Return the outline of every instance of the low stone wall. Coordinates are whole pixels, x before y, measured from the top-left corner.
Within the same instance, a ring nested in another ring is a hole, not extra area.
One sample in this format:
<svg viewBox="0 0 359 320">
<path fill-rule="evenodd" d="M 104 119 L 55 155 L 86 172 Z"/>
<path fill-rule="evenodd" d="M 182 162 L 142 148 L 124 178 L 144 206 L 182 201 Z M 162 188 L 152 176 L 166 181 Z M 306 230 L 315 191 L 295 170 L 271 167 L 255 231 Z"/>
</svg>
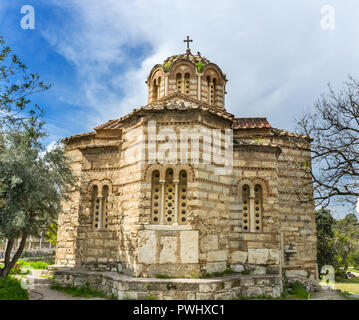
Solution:
<svg viewBox="0 0 359 320">
<path fill-rule="evenodd" d="M 146 278 L 136 278 L 112 272 L 96 272 L 81 268 L 61 268 L 58 266 L 53 266 L 56 283 L 65 286 L 82 286 L 88 283 L 93 289 L 97 289 L 103 291 L 109 296 L 113 295 L 119 299 L 132 299 L 143 300 L 150 296 L 154 296 L 158 300 L 215 300 L 219 299 L 228 300 L 242 296 L 251 297 L 263 295 L 274 297 L 280 297 L 282 290 L 282 281 L 278 275 L 246 275 L 238 274 L 224 277 L 209 279 L 168 279 Z"/>
<path fill-rule="evenodd" d="M 21 256 L 20 259 L 24 259 L 25 260 L 29 259 L 34 260 L 54 260 L 55 258 L 55 250 L 54 248 L 52 249 L 45 249 L 29 251 L 24 251 Z M 5 253 L 4 251 L 0 251 L 0 262 L 4 261 Z M 10 253 L 11 258 L 15 255 L 16 251 Z"/>
</svg>

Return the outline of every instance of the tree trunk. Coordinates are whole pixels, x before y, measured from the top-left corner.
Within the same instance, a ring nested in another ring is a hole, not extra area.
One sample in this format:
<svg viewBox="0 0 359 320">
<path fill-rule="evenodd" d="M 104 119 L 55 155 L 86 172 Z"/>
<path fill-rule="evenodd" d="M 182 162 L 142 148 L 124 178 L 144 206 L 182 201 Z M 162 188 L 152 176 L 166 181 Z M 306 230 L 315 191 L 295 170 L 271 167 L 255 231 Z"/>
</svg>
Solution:
<svg viewBox="0 0 359 320">
<path fill-rule="evenodd" d="M 4 267 L 1 269 L 0 270 L 0 276 L 3 277 L 7 277 L 3 275 L 5 271 L 4 271 L 6 267 L 9 263 L 10 261 L 12 248 L 14 243 L 14 240 L 12 239 L 8 239 L 7 245 L 5 251 L 4 263 Z"/>
<path fill-rule="evenodd" d="M 10 262 L 12 247 L 13 249 L 14 240 L 12 239 L 8 239 L 8 241 L 5 253 L 5 257 L 4 262 L 5 266 Z"/>
<path fill-rule="evenodd" d="M 0 276 L 3 278 L 7 277 L 11 270 L 14 266 L 17 261 L 20 257 L 24 249 L 26 242 L 26 240 L 28 235 L 26 232 L 24 235 L 23 233 L 21 240 L 20 245 L 17 251 L 14 256 L 10 262 L 10 254 L 11 250 L 12 249 L 8 250 L 9 246 L 10 240 L 9 241 L 8 246 L 6 252 L 5 259 L 5 263 L 4 267 L 1 271 L 1 272 Z M 12 239 L 12 242 L 11 247 L 12 248 L 14 242 Z M 7 255 L 8 252 L 9 251 L 8 258 Z"/>
</svg>

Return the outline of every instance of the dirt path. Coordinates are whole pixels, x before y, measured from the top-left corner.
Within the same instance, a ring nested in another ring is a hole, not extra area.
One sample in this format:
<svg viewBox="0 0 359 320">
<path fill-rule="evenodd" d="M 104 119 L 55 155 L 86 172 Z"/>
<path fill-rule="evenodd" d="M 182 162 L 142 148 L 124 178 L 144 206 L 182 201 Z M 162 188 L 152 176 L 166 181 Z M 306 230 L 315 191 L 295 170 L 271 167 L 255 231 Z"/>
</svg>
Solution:
<svg viewBox="0 0 359 320">
<path fill-rule="evenodd" d="M 330 289 L 326 289 L 320 288 L 319 292 L 315 292 L 311 294 L 311 296 L 310 300 L 348 300 L 338 294 L 335 290 Z"/>
<path fill-rule="evenodd" d="M 102 298 L 92 298 L 74 297 L 70 295 L 51 289 L 52 280 L 41 277 L 41 271 L 37 270 L 33 270 L 35 271 L 32 279 L 33 281 L 34 279 L 33 288 L 29 290 L 29 300 L 106 300 Z"/>
</svg>

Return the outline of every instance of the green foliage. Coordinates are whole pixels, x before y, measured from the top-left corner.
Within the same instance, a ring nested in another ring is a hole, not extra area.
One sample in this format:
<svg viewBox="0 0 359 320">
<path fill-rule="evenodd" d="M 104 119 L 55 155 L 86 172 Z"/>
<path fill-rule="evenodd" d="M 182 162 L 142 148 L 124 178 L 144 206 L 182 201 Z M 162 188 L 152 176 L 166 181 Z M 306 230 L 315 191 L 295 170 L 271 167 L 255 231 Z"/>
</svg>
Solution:
<svg viewBox="0 0 359 320">
<path fill-rule="evenodd" d="M 170 62 L 168 63 L 163 65 L 163 69 L 166 73 L 167 72 L 170 70 L 172 63 Z"/>
<path fill-rule="evenodd" d="M 359 300 L 359 298 L 358 298 L 352 297 L 354 296 L 350 293 L 346 291 L 338 290 L 336 290 L 337 293 L 344 298 L 348 300 Z"/>
<path fill-rule="evenodd" d="M 10 273 L 10 275 L 18 275 L 23 274 L 21 275 L 29 274 L 29 270 L 23 269 L 27 267 L 37 270 L 43 270 L 47 268 L 47 267 L 51 264 L 43 261 L 32 261 L 18 260 L 18 261 L 11 270 Z M 2 264 L 0 264 L 0 268 L 2 268 L 5 266 Z"/>
<path fill-rule="evenodd" d="M 162 279 L 171 279 L 171 277 L 167 275 L 161 274 L 157 274 L 156 273 L 155 278 Z"/>
<path fill-rule="evenodd" d="M 12 249 L 15 239 L 21 239 L 20 247 L 12 258 L 5 257 L 5 266 L 0 271 L 0 277 L 6 277 L 21 255 L 28 236 L 39 236 L 43 230 L 47 230 L 50 224 L 55 222 L 60 211 L 62 200 L 68 200 L 70 192 L 75 185 L 75 180 L 70 165 L 69 160 L 65 158 L 65 147 L 61 142 L 57 142 L 50 150 L 44 145 L 43 141 L 47 134 L 44 130 L 44 123 L 41 119 L 45 111 L 38 106 L 31 104 L 30 98 L 33 94 L 41 92 L 50 88 L 41 81 L 39 75 L 26 73 L 26 66 L 20 61 L 16 55 L 11 54 L 11 49 L 5 45 L 4 39 L 0 35 L 0 190 L 0 237 L 8 238 L 8 250 Z"/>
<path fill-rule="evenodd" d="M 75 182 L 69 163 L 65 156 L 65 148 L 61 143 L 57 143 L 50 151 L 41 145 L 41 133 L 36 134 L 21 130 L 14 130 L 3 135 L 3 143 L 0 154 L 0 180 L 7 186 L 1 197 L 5 204 L 0 212 L 0 234 L 10 240 L 21 238 L 22 245 L 13 259 L 10 263 L 14 264 L 21 254 L 24 247 L 26 238 L 31 235 L 38 236 L 56 220 L 61 210 L 61 203 L 63 199 L 69 199 L 70 190 L 74 186 Z"/>
<path fill-rule="evenodd" d="M 258 137 L 254 139 L 255 142 L 259 144 L 261 144 L 263 142 L 263 138 Z"/>
<path fill-rule="evenodd" d="M 283 289 L 282 298 L 285 298 L 289 296 L 287 295 L 291 295 L 299 299 L 304 300 L 309 300 L 310 298 L 310 294 L 306 289 L 300 282 L 296 281 L 297 282 L 288 283 L 290 282 L 285 282 Z"/>
<path fill-rule="evenodd" d="M 31 261 L 19 260 L 18 263 L 21 267 L 29 266 L 33 268 L 34 269 L 39 270 L 43 270 L 47 268 L 50 264 L 46 262 L 42 261 Z"/>
<path fill-rule="evenodd" d="M 95 297 L 106 298 L 106 294 L 103 292 L 99 290 L 93 289 L 90 287 L 88 283 L 85 284 L 85 285 L 81 287 L 71 286 L 65 286 L 65 287 L 55 284 L 51 285 L 51 289 L 65 293 L 71 295 L 75 297 L 83 297 L 88 298 Z"/>
<path fill-rule="evenodd" d="M 246 269 L 240 272 L 240 273 L 244 275 L 249 275 L 251 273 L 250 270 Z"/>
<path fill-rule="evenodd" d="M 57 237 L 58 225 L 57 223 L 54 223 L 50 224 L 47 231 L 45 235 L 45 239 L 50 242 L 53 246 L 56 246 L 57 242 Z"/>
<path fill-rule="evenodd" d="M 156 300 L 155 297 L 156 296 L 150 295 L 148 296 L 143 300 Z"/>
<path fill-rule="evenodd" d="M 198 63 L 195 63 L 197 70 L 198 73 L 201 73 L 203 71 L 204 65 L 204 64 L 200 62 L 196 62 Z"/>
<path fill-rule="evenodd" d="M 35 94 L 49 89 L 52 85 L 47 85 L 42 81 L 37 73 L 29 73 L 25 64 L 14 54 L 12 52 L 11 48 L 5 44 L 4 38 L 0 35 L 0 130 L 8 129 L 14 126 L 22 125 L 30 128 L 35 126 L 38 118 L 44 111 L 36 104 L 31 104 L 30 97 Z"/>
<path fill-rule="evenodd" d="M 317 259 L 319 270 L 325 265 L 333 265 L 334 267 L 335 261 L 335 250 L 333 241 L 334 235 L 333 229 L 335 221 L 330 212 L 330 210 L 326 209 L 322 209 L 315 212 L 315 217 L 317 232 Z"/>
<path fill-rule="evenodd" d="M 19 280 L 15 279 L 11 277 L 8 277 L 4 278 L 0 278 L 0 300 L 27 300 L 29 299 L 27 290 L 23 289 Z"/>
<path fill-rule="evenodd" d="M 335 220 L 331 215 L 330 210 L 326 209 L 322 209 L 316 212 L 316 219 L 317 235 L 318 239 L 317 244 L 317 258 L 319 267 L 319 271 L 323 265 L 331 265 L 335 268 L 336 277 L 340 278 L 344 277 L 349 265 L 355 265 L 359 263 L 359 224 L 355 214 L 347 214 L 343 219 Z"/>
<path fill-rule="evenodd" d="M 359 294 L 359 278 L 355 278 L 351 279 L 340 279 L 336 280 L 334 284 L 335 288 L 340 290 L 345 291 L 350 293 Z"/>
</svg>

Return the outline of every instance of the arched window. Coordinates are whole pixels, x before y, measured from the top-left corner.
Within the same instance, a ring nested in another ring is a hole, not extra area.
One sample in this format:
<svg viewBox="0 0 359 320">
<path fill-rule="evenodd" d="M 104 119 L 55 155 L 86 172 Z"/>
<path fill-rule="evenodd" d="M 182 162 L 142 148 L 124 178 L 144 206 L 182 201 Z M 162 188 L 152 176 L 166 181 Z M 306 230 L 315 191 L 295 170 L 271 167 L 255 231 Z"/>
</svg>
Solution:
<svg viewBox="0 0 359 320">
<path fill-rule="evenodd" d="M 207 94 L 208 104 L 212 105 L 215 104 L 215 92 L 217 83 L 217 79 L 216 78 L 212 78 L 209 76 L 207 76 Z"/>
<path fill-rule="evenodd" d="M 152 97 L 153 101 L 156 101 L 158 98 L 158 89 L 156 81 L 156 80 L 157 79 L 153 80 L 152 91 Z"/>
<path fill-rule="evenodd" d="M 251 185 L 246 184 L 242 186 L 242 230 L 245 232 L 260 232 L 262 229 L 263 196 L 261 184 Z"/>
<path fill-rule="evenodd" d="M 191 74 L 187 73 L 185 75 L 185 93 L 188 94 L 190 93 L 190 75 Z"/>
<path fill-rule="evenodd" d="M 181 73 L 177 73 L 176 78 L 177 90 L 178 92 L 182 92 L 182 88 L 183 86 L 182 81 L 182 77 Z"/>
<path fill-rule="evenodd" d="M 257 231 L 261 231 L 262 229 L 262 189 L 261 185 L 257 184 L 255 187 L 255 215 L 254 220 L 255 230 Z"/>
<path fill-rule="evenodd" d="M 92 209 L 93 223 L 93 227 L 97 229 L 101 228 L 100 227 L 100 223 L 99 219 L 100 215 L 100 200 L 98 197 L 98 188 L 95 184 L 92 188 Z"/>
<path fill-rule="evenodd" d="M 157 80 L 157 92 L 156 94 L 158 100 L 161 96 L 160 94 L 161 86 L 161 78 L 160 76 Z"/>
<path fill-rule="evenodd" d="M 242 227 L 244 231 L 249 231 L 250 211 L 250 189 L 249 185 L 244 185 L 242 188 Z"/>
<path fill-rule="evenodd" d="M 210 95 L 211 97 L 210 91 L 211 81 L 210 76 L 207 76 L 207 100 L 208 104 L 211 104 L 211 100 Z"/>
<path fill-rule="evenodd" d="M 101 228 L 103 229 L 107 229 L 108 227 L 108 199 L 109 189 L 107 185 L 104 185 L 102 189 L 102 201 L 101 224 Z"/>
<path fill-rule="evenodd" d="M 175 202 L 175 186 L 173 182 L 173 176 L 174 174 L 173 169 L 169 168 L 171 169 L 167 169 L 165 179 L 165 198 L 164 219 L 164 223 L 167 224 L 173 224 L 175 221 L 175 209 L 176 211 Z"/>
<path fill-rule="evenodd" d="M 152 171 L 151 188 L 151 204 L 152 216 L 151 220 L 153 224 L 163 224 L 167 225 L 180 224 L 187 224 L 188 215 L 187 204 L 188 175 L 186 170 L 181 170 L 178 177 L 177 176 L 172 168 L 168 168 L 165 173 L 164 181 L 160 183 L 160 174 L 159 170 Z"/>
<path fill-rule="evenodd" d="M 211 104 L 215 104 L 216 98 L 216 90 L 217 80 L 214 78 L 212 82 L 211 95 Z"/>
<path fill-rule="evenodd" d="M 152 215 L 152 223 L 157 224 L 159 224 L 160 220 L 161 206 L 161 197 L 160 182 L 159 184 L 160 178 L 160 174 L 158 170 L 157 170 L 152 173 L 152 179 L 151 183 L 152 187 Z"/>
<path fill-rule="evenodd" d="M 94 185 L 92 189 L 92 209 L 93 223 L 93 227 L 96 229 L 107 229 L 108 227 L 108 205 L 109 187 L 106 185 L 102 187 L 102 193 L 101 197 L 99 194 L 98 185 Z"/>
<path fill-rule="evenodd" d="M 184 170 L 180 172 L 179 177 L 179 182 L 178 191 L 179 189 L 178 196 L 179 194 L 178 201 L 179 205 L 178 212 L 178 223 L 181 224 L 186 224 L 187 222 L 187 172 Z"/>
</svg>

